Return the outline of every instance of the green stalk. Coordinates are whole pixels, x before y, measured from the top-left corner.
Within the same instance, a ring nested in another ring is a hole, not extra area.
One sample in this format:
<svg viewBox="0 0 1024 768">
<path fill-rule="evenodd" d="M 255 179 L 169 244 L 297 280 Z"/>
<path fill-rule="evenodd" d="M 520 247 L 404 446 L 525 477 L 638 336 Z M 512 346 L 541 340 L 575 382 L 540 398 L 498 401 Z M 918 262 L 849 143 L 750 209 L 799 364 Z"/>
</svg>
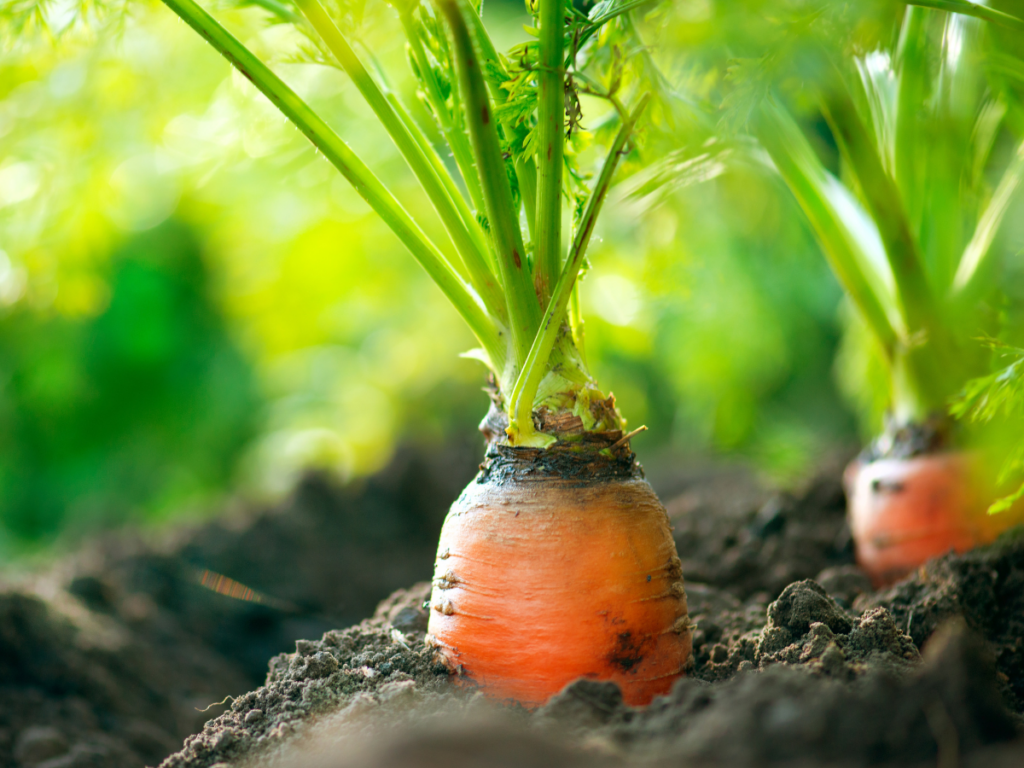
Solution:
<svg viewBox="0 0 1024 768">
<path fill-rule="evenodd" d="M 401 12 L 400 18 L 425 88 L 425 94 L 438 120 L 441 129 L 465 184 L 474 208 L 482 212 L 484 208 L 483 193 L 473 160 L 472 151 L 467 135 L 461 126 L 453 123 L 451 114 L 441 92 L 441 88 L 432 68 L 421 38 L 421 30 L 413 18 L 411 12 Z"/>
<path fill-rule="evenodd" d="M 919 233 L 922 224 L 924 204 L 924 173 L 927 166 L 927 157 L 920 129 L 923 109 L 928 95 L 928 40 L 925 22 L 928 11 L 912 6 L 906 9 L 897 47 L 897 70 L 899 79 L 895 127 L 894 154 L 895 179 L 901 193 L 913 230 Z"/>
<path fill-rule="evenodd" d="M 535 431 L 532 418 L 534 402 L 540 384 L 549 369 L 547 363 L 560 332 L 579 272 L 599 215 L 621 155 L 636 123 L 650 99 L 650 94 L 644 94 L 628 119 L 624 122 L 615 138 L 576 232 L 569 256 L 555 285 L 541 324 L 530 348 L 529 354 L 512 390 L 509 400 L 509 426 L 507 431 L 511 445 L 547 446 L 557 439 Z"/>
<path fill-rule="evenodd" d="M 538 297 L 543 304 L 551 295 L 551 283 L 561 270 L 561 201 L 563 164 L 564 98 L 564 0 L 540 0 L 539 68 L 538 77 L 539 84 L 537 157 L 538 181 L 535 248 L 536 262 L 534 281 Z"/>
<path fill-rule="evenodd" d="M 502 87 L 508 76 L 499 56 L 479 14 L 470 12 L 467 16 L 470 28 L 470 32 L 478 47 L 481 61 L 481 69 L 493 100 L 499 102 L 508 96 Z M 528 235 L 536 249 L 537 187 L 537 163 L 534 157 L 532 164 L 529 158 L 520 158 L 514 161 L 514 168 L 526 216 Z M 513 125 L 509 120 L 501 123 L 506 141 L 522 142 L 529 131 L 524 127 Z M 542 300 L 538 291 L 538 302 Z"/>
<path fill-rule="evenodd" d="M 570 326 L 572 333 L 573 341 L 581 358 L 586 366 L 587 358 L 585 347 L 585 331 L 579 292 L 580 282 L 578 278 L 574 283 L 570 303 L 569 312 Z"/>
<path fill-rule="evenodd" d="M 919 423 L 936 413 L 943 412 L 946 400 L 958 384 L 951 383 L 950 373 L 955 367 L 950 330 L 941 320 L 916 241 L 911 234 L 897 185 L 884 169 L 875 146 L 851 103 L 841 95 L 825 111 L 844 158 L 853 171 L 882 240 L 895 283 L 897 300 L 901 307 L 909 336 L 894 349 L 890 370 L 892 407 L 897 423 Z M 916 338 L 918 331 L 923 331 L 923 336 Z"/>
<path fill-rule="evenodd" d="M 402 119 L 364 66 L 347 40 L 330 18 L 317 0 L 296 0 L 299 8 L 349 76 L 388 133 L 416 176 L 441 219 L 468 271 L 470 280 L 492 315 L 504 320 L 506 314 L 502 292 L 489 268 L 483 251 L 479 249 L 442 180 L 437 167 L 433 165 Z"/>
<path fill-rule="evenodd" d="M 484 254 L 488 269 L 495 278 L 499 274 L 490 244 L 479 222 L 467 203 L 466 196 L 458 187 L 452 175 L 422 128 L 409 112 L 396 93 L 391 89 L 384 72 L 370 51 L 363 51 L 369 58 L 369 62 L 381 83 L 383 92 L 394 110 L 400 117 L 443 183 L 479 253 Z M 504 322 L 507 322 L 507 312 L 502 291 L 501 300 Z M 458 133 L 468 148 L 468 138 L 463 130 Z"/>
<path fill-rule="evenodd" d="M 979 345 L 947 337 L 939 342 L 901 344 L 894 353 L 890 368 L 891 408 L 897 424 L 920 423 L 934 416 L 944 416 L 948 414 L 950 400 L 969 378 L 984 373 L 984 359 Z"/>
<path fill-rule="evenodd" d="M 537 179 L 536 164 L 529 158 L 521 158 L 516 160 L 515 167 L 527 222 L 528 231 L 531 239 L 535 242 L 536 232 L 537 188 Z"/>
<path fill-rule="evenodd" d="M 977 18 L 1020 32 L 1024 32 L 1024 20 L 999 10 L 964 0 L 903 0 L 909 5 L 936 9 Z"/>
<path fill-rule="evenodd" d="M 493 42 L 483 23 L 481 14 L 471 11 L 464 15 L 470 29 L 471 36 L 476 44 L 480 59 L 483 64 L 481 68 L 485 80 L 498 98 L 499 94 L 504 97 L 500 87 L 504 81 L 499 73 L 505 71 Z"/>
<path fill-rule="evenodd" d="M 489 246 L 479 224 L 469 209 L 464 196 L 422 128 L 412 117 L 407 109 L 390 85 L 383 69 L 370 51 L 363 49 L 362 54 L 366 59 L 368 68 L 379 83 L 381 90 L 391 107 L 401 120 L 440 180 L 480 253 L 485 254 L 488 267 L 493 277 L 496 272 L 496 266 L 493 261 Z M 461 259 L 452 265 L 468 283 L 472 282 L 464 263 Z M 507 322 L 507 314 L 505 310 L 503 294 L 501 294 L 501 305 L 503 313 L 503 322 Z"/>
<path fill-rule="evenodd" d="M 479 57 L 464 16 L 474 11 L 464 7 L 465 0 L 437 0 L 438 6 L 448 21 L 451 30 L 454 49 L 454 59 L 474 153 L 483 191 L 489 225 L 500 269 L 509 311 L 513 370 L 517 373 L 526 359 L 530 343 L 540 322 L 540 309 L 529 274 L 517 213 L 513 207 L 511 190 L 501 149 L 492 107 L 481 70 Z"/>
<path fill-rule="evenodd" d="M 436 171 L 450 197 L 454 203 L 468 230 L 478 251 L 486 256 L 487 266 L 493 276 L 497 270 L 497 266 L 493 259 L 490 245 L 479 223 L 467 204 L 465 198 L 456 185 L 454 180 L 425 134 L 403 105 L 395 93 L 387 90 L 386 95 L 390 103 L 421 147 L 422 151 Z M 504 303 L 503 291 L 500 295 L 503 316 L 507 319 L 507 310 Z"/>
<path fill-rule="evenodd" d="M 858 231 L 859 222 L 849 220 L 846 202 L 834 198 L 841 191 L 839 183 L 822 167 L 809 144 L 792 118 L 781 106 L 771 101 L 765 101 L 759 113 L 756 129 L 759 140 L 771 157 L 783 179 L 808 217 L 831 267 L 880 343 L 890 362 L 898 341 L 906 330 L 895 325 L 899 318 L 898 306 L 887 307 L 877 281 L 869 279 L 866 269 L 867 260 L 861 240 L 865 235 Z"/>
<path fill-rule="evenodd" d="M 474 299 L 471 291 L 454 271 L 437 248 L 426 236 L 388 190 L 330 127 L 296 94 L 261 61 L 193 0 L 163 0 L 166 5 L 201 36 L 275 105 L 342 174 L 410 251 L 467 323 L 490 357 L 493 365 L 500 366 L 505 356 L 505 347 L 498 324 Z"/>
<path fill-rule="evenodd" d="M 992 245 L 1001 223 L 1012 199 L 1024 179 L 1024 142 L 1018 146 L 1014 157 L 1006 170 L 989 203 L 979 220 L 974 233 L 961 258 L 953 283 L 953 295 L 959 297 L 971 296 L 978 289 L 979 275 L 985 274 L 987 261 L 993 252 Z"/>
<path fill-rule="evenodd" d="M 939 332 L 935 304 L 927 279 L 924 264 L 908 223 L 899 191 L 895 183 L 885 170 L 877 149 L 843 85 L 837 82 L 831 97 L 824 106 L 824 114 L 836 138 L 841 152 L 859 182 L 865 200 L 881 236 L 896 284 L 897 296 L 903 308 L 907 326 L 912 332 L 925 327 L 931 333 Z"/>
</svg>

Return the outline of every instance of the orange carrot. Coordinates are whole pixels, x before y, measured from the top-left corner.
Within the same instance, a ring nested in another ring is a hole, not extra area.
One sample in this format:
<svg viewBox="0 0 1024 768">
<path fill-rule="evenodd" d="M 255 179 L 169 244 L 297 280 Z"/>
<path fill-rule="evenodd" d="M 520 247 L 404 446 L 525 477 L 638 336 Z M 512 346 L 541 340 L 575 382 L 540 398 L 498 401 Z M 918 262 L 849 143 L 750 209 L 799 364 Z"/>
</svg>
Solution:
<svg viewBox="0 0 1024 768">
<path fill-rule="evenodd" d="M 932 558 L 951 551 L 964 552 L 995 539 L 1003 531 L 1022 521 L 1022 513 L 1013 510 L 993 516 L 987 514 L 987 508 L 997 495 L 987 480 L 980 461 L 974 454 L 962 451 L 942 451 L 905 458 L 885 458 L 867 462 L 856 460 L 848 466 L 844 476 L 848 499 L 848 514 L 858 562 L 877 586 L 892 583 Z"/>
<path fill-rule="evenodd" d="M 503 447 L 451 508 L 441 534 L 433 588 L 429 637 L 462 682 L 478 686 L 492 699 L 513 699 L 528 706 L 538 706 L 577 677 L 616 681 L 628 704 L 641 705 L 670 689 L 690 658 L 691 640 L 681 569 L 665 510 L 632 460 L 613 462 L 616 473 L 581 459 L 552 470 L 551 452 Z"/>
</svg>

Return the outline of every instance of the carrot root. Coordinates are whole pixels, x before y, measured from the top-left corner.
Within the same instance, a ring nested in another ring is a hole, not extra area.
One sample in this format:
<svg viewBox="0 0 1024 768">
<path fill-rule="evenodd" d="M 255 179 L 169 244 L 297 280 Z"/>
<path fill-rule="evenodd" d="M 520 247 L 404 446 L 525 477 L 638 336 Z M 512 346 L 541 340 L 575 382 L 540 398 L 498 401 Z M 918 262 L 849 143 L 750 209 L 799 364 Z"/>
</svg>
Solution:
<svg viewBox="0 0 1024 768">
<path fill-rule="evenodd" d="M 930 559 L 952 551 L 961 553 L 994 540 L 1002 532 L 1024 520 L 1024 514 L 1018 509 L 992 516 L 987 514 L 987 508 L 995 497 L 976 456 L 968 452 L 945 451 L 901 459 L 885 458 L 866 463 L 856 459 L 847 467 L 844 477 L 848 500 L 848 517 L 856 549 L 857 561 L 878 587 L 898 580 Z"/>
<path fill-rule="evenodd" d="M 681 569 L 665 510 L 646 481 L 639 477 L 601 479 L 594 483 L 545 475 L 530 479 L 476 479 L 451 508 L 440 538 L 428 635 L 449 668 L 458 672 L 460 683 L 478 686 L 491 698 L 538 706 L 580 676 L 619 683 L 626 703 L 640 706 L 669 691 L 690 658 L 691 640 Z"/>
</svg>

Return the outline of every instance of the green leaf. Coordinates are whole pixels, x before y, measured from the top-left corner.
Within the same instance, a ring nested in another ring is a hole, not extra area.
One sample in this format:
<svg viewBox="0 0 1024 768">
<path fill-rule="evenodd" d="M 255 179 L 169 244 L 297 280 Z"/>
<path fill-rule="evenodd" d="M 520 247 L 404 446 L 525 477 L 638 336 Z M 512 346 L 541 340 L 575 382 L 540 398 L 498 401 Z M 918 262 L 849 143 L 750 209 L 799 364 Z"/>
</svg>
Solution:
<svg viewBox="0 0 1024 768">
<path fill-rule="evenodd" d="M 913 333 L 924 329 L 934 337 L 939 331 L 937 311 L 917 242 L 911 231 L 897 185 L 886 171 L 876 143 L 869 136 L 837 71 L 825 98 L 825 113 L 844 159 L 855 176 L 883 244 L 894 281 L 895 292 L 908 330 Z"/>
<path fill-rule="evenodd" d="M 599 27 L 620 16 L 628 13 L 634 9 L 647 5 L 663 2 L 663 0 L 603 0 L 594 5 L 589 12 L 588 17 L 592 25 Z"/>
<path fill-rule="evenodd" d="M 684 188 L 712 180 L 740 164 L 771 166 L 770 160 L 758 158 L 757 153 L 761 149 L 755 144 L 738 137 L 732 140 L 712 139 L 700 144 L 682 147 L 671 152 L 663 158 L 651 164 L 635 175 L 625 186 L 627 196 L 638 201 L 646 208 L 652 208 L 661 203 L 673 193 Z"/>
<path fill-rule="evenodd" d="M 855 62 L 865 98 L 866 108 L 865 122 L 870 126 L 877 152 L 887 173 L 895 179 L 896 173 L 896 127 L 898 107 L 899 85 L 888 54 L 880 51 L 876 51 L 866 55 L 856 57 Z"/>
<path fill-rule="evenodd" d="M 987 262 L 993 252 L 992 246 L 1010 204 L 1024 177 L 1024 141 L 1018 147 L 1013 159 L 1007 168 L 992 198 L 979 219 L 973 235 L 962 256 L 953 283 L 953 292 L 957 297 L 969 296 L 977 289 L 980 277 L 987 267 Z"/>
<path fill-rule="evenodd" d="M 1004 420 L 1024 414 L 1024 349 L 1009 345 L 997 339 L 986 337 L 980 341 L 1009 363 L 993 373 L 968 381 L 950 406 L 950 413 L 957 418 L 980 422 L 990 422 L 994 420 Z M 1024 440 L 1018 440 L 1017 445 L 1006 458 L 1000 470 L 998 483 L 1005 483 L 1012 477 L 1024 474 Z M 988 509 L 989 514 L 997 514 L 1009 509 L 1024 496 L 1024 483 L 1016 491 L 995 501 Z"/>
<path fill-rule="evenodd" d="M 1024 412 L 1024 349 L 1009 345 L 997 339 L 987 337 L 979 340 L 1004 359 L 1009 358 L 1011 362 L 994 373 L 969 380 L 952 404 L 949 411 L 957 418 L 968 418 L 976 422 L 987 422 L 997 418 Z"/>
<path fill-rule="evenodd" d="M 1024 32 L 1024 20 L 1003 11 L 963 0 L 905 0 L 907 5 L 911 5 L 936 9 L 978 18 L 1020 32 Z"/>
<path fill-rule="evenodd" d="M 102 29 L 119 33 L 126 23 L 130 12 L 130 0 L 71 0 L 61 4 L 53 0 L 0 0 L 0 40 L 6 40 L 12 48 L 24 38 L 39 36 L 57 38 L 74 31 L 85 29 Z"/>
<path fill-rule="evenodd" d="M 877 227 L 850 191 L 824 168 L 798 126 L 786 110 L 774 101 L 765 101 L 760 107 L 756 128 L 758 137 L 807 216 L 835 273 L 884 349 L 891 355 L 899 339 L 906 339 L 907 332 L 895 294 L 894 280 Z"/>
<path fill-rule="evenodd" d="M 927 115 L 923 113 L 930 94 L 931 83 L 928 68 L 928 30 L 925 23 L 927 12 L 922 8 L 907 7 L 893 63 L 898 82 L 894 138 L 893 175 L 900 190 L 909 219 L 915 232 L 920 232 L 924 218 L 924 199 L 925 177 L 928 167 L 927 132 Z"/>
</svg>

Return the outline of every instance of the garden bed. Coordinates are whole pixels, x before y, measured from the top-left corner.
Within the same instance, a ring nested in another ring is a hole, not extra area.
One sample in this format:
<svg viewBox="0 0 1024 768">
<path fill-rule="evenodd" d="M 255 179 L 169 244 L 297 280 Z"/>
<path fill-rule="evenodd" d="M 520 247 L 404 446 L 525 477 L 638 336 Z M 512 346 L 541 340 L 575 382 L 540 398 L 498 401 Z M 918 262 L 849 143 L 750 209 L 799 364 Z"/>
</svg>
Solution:
<svg viewBox="0 0 1024 768">
<path fill-rule="evenodd" d="M 429 459 L 406 451 L 384 474 L 344 490 L 312 477 L 282 508 L 244 514 L 179 534 L 157 547 L 119 537 L 96 543 L 64 566 L 0 597 L 0 763 L 49 768 L 158 764 L 171 768 L 203 768 L 225 764 L 356 766 L 413 765 L 809 765 L 1019 765 L 1024 753 L 1017 740 L 1024 698 L 1024 541 L 1011 533 L 990 548 L 934 561 L 891 589 L 875 593 L 853 562 L 836 462 L 798 494 L 771 494 L 738 469 L 651 470 L 673 520 L 695 628 L 693 669 L 671 694 L 643 710 L 625 707 L 615 685 L 580 680 L 538 712 L 488 703 L 471 689 L 455 687 L 423 644 L 433 545 L 446 505 L 473 469 L 471 449 Z M 225 574 L 267 596 L 263 603 L 234 600 L 198 586 L 194 575 L 203 568 Z M 166 757 L 191 732 L 183 750 Z"/>
</svg>

